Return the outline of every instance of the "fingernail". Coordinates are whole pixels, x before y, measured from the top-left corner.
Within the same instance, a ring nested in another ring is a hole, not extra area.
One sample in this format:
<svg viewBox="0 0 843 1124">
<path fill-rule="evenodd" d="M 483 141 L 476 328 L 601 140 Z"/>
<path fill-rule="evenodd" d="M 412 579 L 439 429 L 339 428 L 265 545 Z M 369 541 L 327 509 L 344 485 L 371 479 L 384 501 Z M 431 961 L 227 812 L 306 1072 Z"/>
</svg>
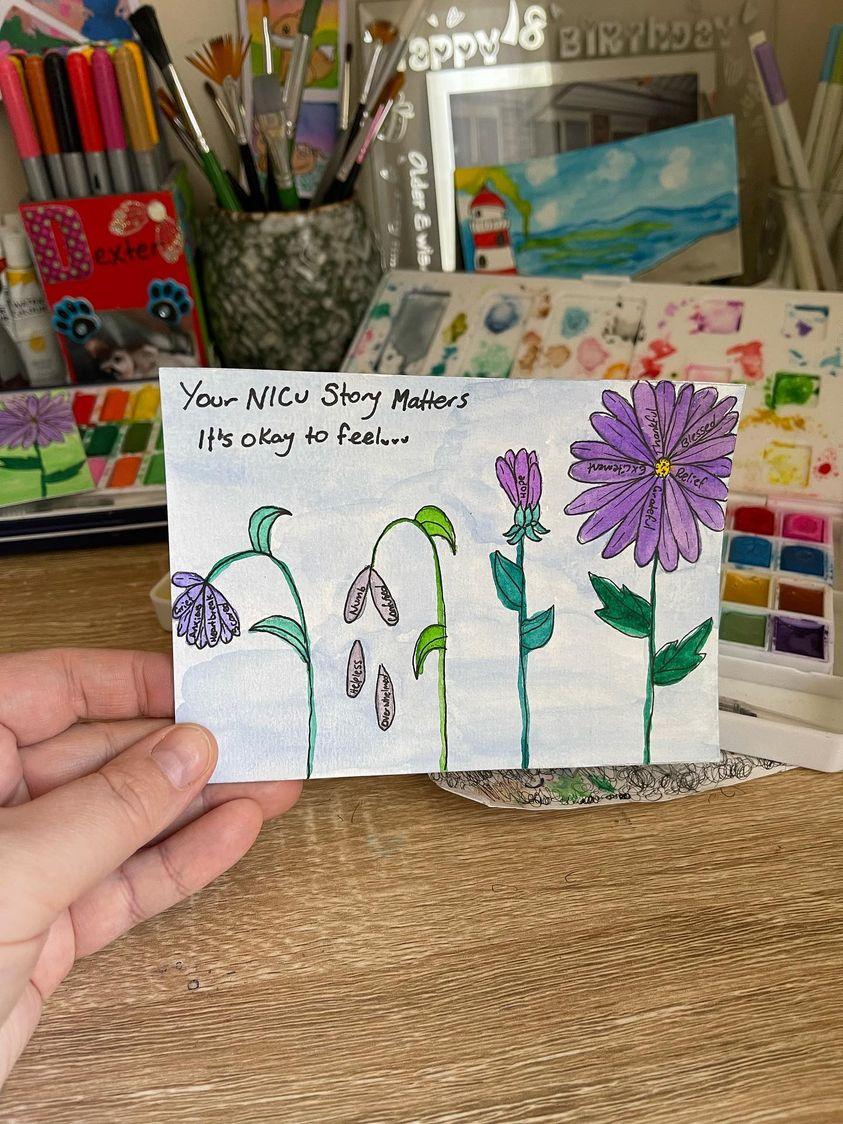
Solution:
<svg viewBox="0 0 843 1124">
<path fill-rule="evenodd" d="M 211 740 L 207 732 L 200 726 L 187 724 L 172 727 L 152 750 L 151 756 L 164 775 L 175 788 L 182 789 L 188 787 L 206 772 L 209 766 L 212 750 Z"/>
</svg>

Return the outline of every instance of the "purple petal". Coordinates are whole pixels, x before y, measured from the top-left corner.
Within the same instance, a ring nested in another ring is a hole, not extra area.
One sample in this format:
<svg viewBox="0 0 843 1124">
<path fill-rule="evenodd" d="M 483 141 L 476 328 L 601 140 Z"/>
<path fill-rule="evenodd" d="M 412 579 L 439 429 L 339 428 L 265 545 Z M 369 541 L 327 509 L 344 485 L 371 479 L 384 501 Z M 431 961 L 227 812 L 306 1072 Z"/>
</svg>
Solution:
<svg viewBox="0 0 843 1124">
<path fill-rule="evenodd" d="M 528 476 L 527 506 L 531 508 L 535 507 L 539 503 L 542 492 L 542 479 L 541 474 L 535 454 L 531 454 L 531 462 L 529 467 Z"/>
<path fill-rule="evenodd" d="M 681 388 L 677 396 L 675 407 L 665 438 L 665 447 L 669 454 L 684 431 L 686 426 L 694 395 L 694 389 L 692 384 L 686 382 Z"/>
<path fill-rule="evenodd" d="M 641 505 L 641 512 L 635 550 L 635 561 L 638 566 L 645 566 L 651 561 L 656 551 L 659 539 L 663 514 L 664 480 L 657 477 L 645 495 Z"/>
<path fill-rule="evenodd" d="M 573 516 L 589 513 L 610 502 L 622 494 L 631 486 L 630 482 L 625 482 L 604 484 L 586 490 L 579 495 L 564 508 L 564 513 Z"/>
<path fill-rule="evenodd" d="M 209 646 L 214 647 L 220 642 L 221 636 L 219 609 L 216 597 L 216 590 L 210 584 L 206 584 L 203 597 L 203 606 L 204 614 L 203 633 Z"/>
<path fill-rule="evenodd" d="M 700 415 L 687 425 L 673 447 L 673 451 L 685 451 L 694 445 L 699 444 L 730 433 L 734 428 L 738 420 L 738 414 L 729 408 L 734 404 L 734 399 L 730 397 L 717 405 L 712 409 Z"/>
<path fill-rule="evenodd" d="M 179 587 L 187 587 L 199 583 L 204 583 L 204 578 L 197 573 L 179 571 L 171 576 L 171 583 Z"/>
<path fill-rule="evenodd" d="M 734 434 L 726 437 L 721 437 L 714 440 L 693 446 L 676 454 L 671 458 L 672 464 L 705 464 L 710 461 L 729 456 L 734 451 L 736 440 Z"/>
<path fill-rule="evenodd" d="M 516 506 L 527 507 L 528 487 L 529 460 L 527 450 L 523 448 L 516 453 L 515 460 L 515 474 L 517 497 Z"/>
<path fill-rule="evenodd" d="M 606 410 L 635 433 L 640 435 L 639 422 L 632 405 L 629 400 L 612 390 L 605 390 L 602 395 L 602 401 Z"/>
<path fill-rule="evenodd" d="M 638 509 L 649 490 L 649 481 L 639 481 L 632 485 L 621 495 L 592 514 L 581 526 L 578 535 L 578 542 L 583 543 L 589 542 L 610 530 L 623 519 L 633 509 Z"/>
<path fill-rule="evenodd" d="M 658 548 L 659 561 L 665 571 L 671 572 L 675 570 L 678 564 L 679 552 L 677 542 L 671 527 L 669 519 L 665 518 L 662 522 Z"/>
<path fill-rule="evenodd" d="M 181 619 L 185 621 L 185 637 L 187 644 L 201 648 L 205 646 L 203 627 L 204 619 L 204 596 L 200 595 L 188 614 Z"/>
<path fill-rule="evenodd" d="M 182 592 L 176 599 L 172 606 L 172 618 L 176 619 L 186 614 L 191 607 L 195 604 L 197 598 L 202 590 L 202 585 L 194 585 L 193 587 Z"/>
<path fill-rule="evenodd" d="M 623 456 L 646 463 L 653 464 L 653 457 L 639 432 L 632 430 L 613 416 L 600 414 L 591 414 L 591 423 L 596 432 L 614 448 L 618 450 Z"/>
<path fill-rule="evenodd" d="M 666 437 L 673 418 L 676 398 L 676 387 L 671 381 L 659 381 L 655 387 L 655 397 L 663 450 L 667 448 Z"/>
<path fill-rule="evenodd" d="M 655 390 L 651 383 L 644 381 L 638 381 L 633 388 L 632 395 L 639 426 L 644 440 L 653 460 L 657 460 L 663 455 L 664 443 Z"/>
<path fill-rule="evenodd" d="M 723 457 L 705 461 L 705 469 L 712 474 L 722 478 L 727 478 L 731 475 L 732 467 L 732 461 L 727 457 Z"/>
<path fill-rule="evenodd" d="M 665 496 L 665 514 L 676 540 L 680 554 L 689 562 L 696 562 L 700 552 L 700 539 L 695 517 L 689 506 L 683 490 L 672 478 L 668 477 L 666 482 L 667 486 Z"/>
<path fill-rule="evenodd" d="M 578 441 L 571 444 L 571 454 L 578 459 L 595 459 L 600 460 L 611 459 L 615 460 L 622 459 L 627 459 L 624 454 L 605 442 L 587 441 Z"/>
<path fill-rule="evenodd" d="M 514 472 L 507 459 L 499 457 L 496 462 L 496 474 L 499 482 L 513 506 L 518 507 L 518 494 Z M 511 455 L 508 453 L 507 458 Z"/>
<path fill-rule="evenodd" d="M 640 520 L 640 507 L 636 506 L 628 514 L 617 527 L 607 542 L 602 552 L 602 557 L 608 559 L 614 557 L 628 547 L 635 540 Z"/>
<path fill-rule="evenodd" d="M 726 500 L 728 493 L 728 487 L 719 477 L 700 466 L 676 465 L 671 474 L 671 479 L 684 490 L 713 500 Z"/>
<path fill-rule="evenodd" d="M 690 507 L 701 523 L 708 528 L 714 531 L 722 531 L 725 526 L 725 516 L 724 511 L 720 504 L 713 500 L 696 496 L 691 493 L 686 493 L 685 497 Z"/>
<path fill-rule="evenodd" d="M 653 472 L 652 466 L 629 460 L 617 460 L 609 461 L 590 460 L 575 462 L 569 469 L 569 475 L 572 479 L 582 482 L 589 483 L 614 482 L 645 478 L 652 478 Z"/>
</svg>

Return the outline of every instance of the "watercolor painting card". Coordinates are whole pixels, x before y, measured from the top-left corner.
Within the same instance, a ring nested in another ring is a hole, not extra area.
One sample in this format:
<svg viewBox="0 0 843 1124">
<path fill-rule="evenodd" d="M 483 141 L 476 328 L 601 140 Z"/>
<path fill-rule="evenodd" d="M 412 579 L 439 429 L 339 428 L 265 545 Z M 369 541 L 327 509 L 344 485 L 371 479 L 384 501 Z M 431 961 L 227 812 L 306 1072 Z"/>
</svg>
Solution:
<svg viewBox="0 0 843 1124">
<path fill-rule="evenodd" d="M 577 277 L 594 272 L 664 281 L 697 282 L 738 275 L 742 270 L 735 123 L 733 117 L 719 117 L 612 143 L 506 165 L 459 168 L 455 172 L 458 224 L 466 271 L 479 273 Z"/>
<path fill-rule="evenodd" d="M 94 490 L 94 484 L 71 407 L 69 393 L 65 391 L 33 391 L 25 393 L 0 393 L 0 507 Z"/>
<path fill-rule="evenodd" d="M 633 378 L 664 378 L 746 385 L 746 397 L 732 479 L 734 489 L 769 494 L 797 494 L 843 504 L 843 477 L 840 463 L 843 429 L 843 295 L 720 288 L 709 293 L 694 287 L 630 286 L 643 295 L 647 307 L 645 328 L 636 349 L 631 374 Z"/>
<path fill-rule="evenodd" d="M 717 629 L 722 528 L 742 388 L 647 383 L 401 377 L 172 368 L 161 372 L 172 569 L 176 714 L 179 720 L 205 723 L 221 743 L 217 781 L 478 769 L 712 760 L 718 759 Z"/>
</svg>

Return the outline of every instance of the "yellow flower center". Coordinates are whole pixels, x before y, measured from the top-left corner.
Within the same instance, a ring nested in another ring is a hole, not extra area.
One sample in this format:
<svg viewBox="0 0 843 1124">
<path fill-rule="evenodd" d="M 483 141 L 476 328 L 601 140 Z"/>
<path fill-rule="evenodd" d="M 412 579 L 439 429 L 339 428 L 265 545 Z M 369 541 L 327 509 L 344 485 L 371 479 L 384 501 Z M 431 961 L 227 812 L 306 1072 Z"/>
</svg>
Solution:
<svg viewBox="0 0 843 1124">
<path fill-rule="evenodd" d="M 654 468 L 656 476 L 660 478 L 664 478 L 667 477 L 671 469 L 671 462 L 666 458 L 660 458 L 655 464 Z"/>
</svg>

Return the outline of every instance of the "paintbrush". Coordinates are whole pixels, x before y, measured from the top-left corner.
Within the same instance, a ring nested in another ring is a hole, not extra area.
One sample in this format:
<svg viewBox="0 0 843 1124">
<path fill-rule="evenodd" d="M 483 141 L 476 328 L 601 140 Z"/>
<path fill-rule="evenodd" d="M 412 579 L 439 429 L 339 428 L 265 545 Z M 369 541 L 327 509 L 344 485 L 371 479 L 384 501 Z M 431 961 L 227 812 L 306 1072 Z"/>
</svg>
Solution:
<svg viewBox="0 0 843 1124">
<path fill-rule="evenodd" d="M 283 100 L 286 130 L 288 139 L 292 146 L 296 134 L 307 70 L 312 50 L 312 39 L 322 0 L 305 0 L 297 34 L 294 41 L 283 91 Z"/>
<path fill-rule="evenodd" d="M 241 97 L 239 83 L 243 63 L 249 48 L 250 40 L 235 41 L 232 35 L 226 34 L 212 39 L 194 54 L 188 57 L 188 61 L 222 91 L 223 102 L 233 123 L 233 130 L 246 180 L 252 210 L 263 211 L 266 205 L 252 151 L 249 143 L 245 112 Z"/>
<path fill-rule="evenodd" d="M 204 168 L 199 150 L 177 111 L 175 104 L 169 94 L 164 90 L 160 88 L 156 91 L 158 102 L 164 117 L 178 139 L 196 165 L 204 172 Z M 230 171 L 226 168 L 225 173 L 243 211 L 248 210 L 250 202 L 249 197 Z"/>
<path fill-rule="evenodd" d="M 341 90 L 338 118 L 338 127 L 340 132 L 344 132 L 349 125 L 350 117 L 351 85 L 351 67 L 353 55 L 353 44 L 350 42 L 346 44 L 344 60 L 340 76 Z"/>
<path fill-rule="evenodd" d="M 228 131 L 234 136 L 236 135 L 236 128 L 235 123 L 229 112 L 225 103 L 211 82 L 206 80 L 203 84 L 203 88 L 207 96 L 214 106 L 222 122 Z"/>
<path fill-rule="evenodd" d="M 376 20 L 367 25 L 363 33 L 363 42 L 370 50 L 366 71 L 361 88 L 360 95 L 353 117 L 346 125 L 336 143 L 326 164 L 316 190 L 311 200 L 311 208 L 318 206 L 327 200 L 346 152 L 358 133 L 370 94 L 385 50 L 398 37 L 398 28 L 388 20 Z"/>
<path fill-rule="evenodd" d="M 352 192 L 366 156 L 372 144 L 377 137 L 390 112 L 397 97 L 403 87 L 405 79 L 404 73 L 399 70 L 387 84 L 382 94 L 381 100 L 373 115 L 371 124 L 367 132 L 360 132 L 349 147 L 338 171 L 334 186 L 328 197 L 330 201 L 340 201 L 348 198 Z"/>
<path fill-rule="evenodd" d="M 179 110 L 185 125 L 198 147 L 204 172 L 215 192 L 219 205 L 225 209 L 235 211 L 240 209 L 240 205 L 222 166 L 206 140 L 194 110 L 173 63 L 159 26 L 155 9 L 150 5 L 144 5 L 129 14 L 128 18 L 143 45 L 155 62 Z"/>
<path fill-rule="evenodd" d="M 265 74 L 253 77 L 253 113 L 267 151 L 267 179 L 274 181 L 281 211 L 298 210 L 299 203 L 292 172 L 283 101 L 283 94 L 278 78 L 274 75 L 268 15 L 264 14 L 262 22 L 263 32 Z"/>
</svg>

